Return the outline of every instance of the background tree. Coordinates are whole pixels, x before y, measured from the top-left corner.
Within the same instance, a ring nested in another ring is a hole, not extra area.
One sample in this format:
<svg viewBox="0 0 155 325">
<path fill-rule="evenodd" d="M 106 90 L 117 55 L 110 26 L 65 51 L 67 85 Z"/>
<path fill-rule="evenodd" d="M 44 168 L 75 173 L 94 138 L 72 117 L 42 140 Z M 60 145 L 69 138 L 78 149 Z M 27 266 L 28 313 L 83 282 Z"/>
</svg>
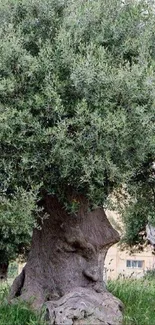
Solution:
<svg viewBox="0 0 155 325">
<path fill-rule="evenodd" d="M 20 296 L 25 299 L 35 296 L 34 305 L 39 307 L 48 300 L 59 301 L 47 304 L 53 322 L 62 323 L 61 315 L 68 318 L 68 304 L 80 312 L 73 312 L 72 319 L 83 317 L 80 311 L 80 296 L 76 305 L 74 288 L 79 287 L 78 291 L 85 301 L 90 300 L 93 306 L 105 300 L 105 290 L 102 281 L 103 262 L 108 247 L 118 240 L 118 235 L 111 227 L 105 216 L 103 208 L 107 205 L 110 195 L 119 191 L 124 185 L 134 203 L 139 201 L 144 196 L 148 205 L 153 207 L 154 197 L 151 184 L 145 179 L 137 179 L 149 166 L 151 175 L 151 167 L 154 160 L 154 102 L 155 98 L 154 87 L 154 39 L 153 30 L 155 21 L 151 2 L 141 1 L 137 2 L 131 1 L 105 1 L 61 0 L 57 1 L 23 0 L 1 0 L 1 25 L 0 65 L 1 79 L 0 84 L 1 116 L 1 145 L 0 175 L 2 198 L 8 208 L 18 202 L 19 192 L 23 193 L 26 208 L 29 204 L 27 198 L 37 191 L 38 195 L 33 196 L 33 209 L 29 209 L 30 223 L 36 221 L 36 209 L 41 208 L 37 222 L 41 230 L 35 229 L 33 233 L 31 252 L 26 266 L 19 278 L 13 284 L 11 297 Z M 23 227 L 27 226 L 27 218 L 19 206 L 16 220 L 23 218 Z M 93 324 L 97 317 L 94 310 L 93 316 L 86 310 L 85 315 Z M 149 190 L 149 202 L 145 194 L 145 185 Z M 113 311 L 117 309 L 110 300 L 110 305 Z M 101 312 L 102 318 L 105 322 L 105 313 Z M 59 310 L 59 302 L 66 310 L 65 314 L 62 306 Z M 68 300 L 68 292 L 73 299 Z M 62 304 L 61 297 L 65 297 Z M 146 221 L 149 215 L 145 215 Z"/>
<path fill-rule="evenodd" d="M 35 222 L 32 218 L 32 211 L 34 211 L 35 207 L 36 193 L 31 191 L 26 194 L 18 189 L 16 192 L 16 197 L 10 196 L 12 197 L 8 198 L 4 195 L 0 197 L 0 280 L 6 280 L 8 271 L 9 263 L 13 261 L 17 258 L 21 261 L 26 260 L 30 246 L 32 234 L 32 229 L 34 225 L 35 227 Z"/>
</svg>

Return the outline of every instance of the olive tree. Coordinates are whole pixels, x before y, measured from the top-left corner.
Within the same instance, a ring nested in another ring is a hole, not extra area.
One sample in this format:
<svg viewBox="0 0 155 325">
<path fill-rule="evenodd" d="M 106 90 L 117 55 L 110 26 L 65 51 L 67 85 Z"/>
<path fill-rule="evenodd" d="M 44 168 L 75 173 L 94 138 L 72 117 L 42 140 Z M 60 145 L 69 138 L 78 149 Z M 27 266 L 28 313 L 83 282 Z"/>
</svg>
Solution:
<svg viewBox="0 0 155 325">
<path fill-rule="evenodd" d="M 52 324 L 79 324 L 79 322 L 97 324 L 120 324 L 119 303 L 106 291 L 103 281 L 103 268 L 105 255 L 109 247 L 120 239 L 107 219 L 104 210 L 111 196 L 125 188 L 134 202 L 140 197 L 142 182 L 134 181 L 138 172 L 142 170 L 148 160 L 150 164 L 154 161 L 154 104 L 155 100 L 154 83 L 154 37 L 153 33 L 154 19 L 151 3 L 144 1 L 136 2 L 132 1 L 104 0 L 89 1 L 79 0 L 0 0 L 0 32 L 1 36 L 0 53 L 0 108 L 1 112 L 0 121 L 1 125 L 0 132 L 1 142 L 0 177 L 2 198 L 5 202 L 5 210 L 10 211 L 10 218 L 6 215 L 4 223 L 16 216 L 16 225 L 20 224 L 20 229 L 37 224 L 33 231 L 31 249 L 27 264 L 12 286 L 10 298 L 19 297 L 28 301 L 33 296 L 33 307 L 40 308 L 45 302 L 48 309 Z M 20 192 L 24 200 L 24 214 L 19 203 Z M 18 213 L 14 214 L 11 207 L 18 204 Z"/>
</svg>

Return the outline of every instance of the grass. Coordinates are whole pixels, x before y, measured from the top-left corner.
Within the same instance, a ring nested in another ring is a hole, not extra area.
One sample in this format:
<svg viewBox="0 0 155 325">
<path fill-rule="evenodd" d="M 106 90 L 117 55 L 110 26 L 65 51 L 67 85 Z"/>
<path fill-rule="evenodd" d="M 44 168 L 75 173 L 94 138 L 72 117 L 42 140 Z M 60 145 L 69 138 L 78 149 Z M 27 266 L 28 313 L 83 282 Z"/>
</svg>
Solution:
<svg viewBox="0 0 155 325">
<path fill-rule="evenodd" d="M 135 280 L 133 279 L 122 279 L 124 280 L 110 281 L 108 284 L 108 289 L 117 297 L 124 303 L 125 308 L 124 317 L 124 321 L 123 325 L 155 325 L 155 279 L 148 280 L 148 279 Z"/>
<path fill-rule="evenodd" d="M 9 305 L 6 298 L 7 296 L 8 290 L 8 286 L 4 285 L 1 285 L 0 288 L 0 325 L 46 325 L 46 323 L 41 320 L 41 316 L 34 313 L 30 308 L 29 304 L 24 303 L 20 302 L 13 305 Z"/>
<path fill-rule="evenodd" d="M 116 296 L 121 299 L 125 306 L 124 319 L 123 325 L 155 325 L 155 279 L 144 279 L 140 280 L 126 279 L 128 280 L 122 279 L 124 280 L 110 281 L 108 283 L 108 289 Z M 18 304 L 12 305 L 8 305 L 6 297 L 8 292 L 8 286 L 4 285 L 0 285 L 0 325 L 48 325 L 43 321 L 40 316 L 36 314 L 31 310 L 29 305 L 24 303 L 19 302 Z"/>
</svg>

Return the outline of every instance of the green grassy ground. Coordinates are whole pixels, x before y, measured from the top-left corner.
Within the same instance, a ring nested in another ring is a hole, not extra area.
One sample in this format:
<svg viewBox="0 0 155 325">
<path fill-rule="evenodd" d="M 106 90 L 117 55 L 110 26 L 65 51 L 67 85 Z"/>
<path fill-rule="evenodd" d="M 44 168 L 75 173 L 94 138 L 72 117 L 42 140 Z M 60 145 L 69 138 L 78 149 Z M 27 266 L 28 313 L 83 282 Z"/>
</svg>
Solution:
<svg viewBox="0 0 155 325">
<path fill-rule="evenodd" d="M 122 280 L 112 281 L 108 283 L 108 289 L 116 296 L 122 300 L 125 306 L 124 321 L 124 325 L 155 325 L 155 280 L 134 280 L 130 279 L 128 280 Z M 40 316 L 35 314 L 30 308 L 28 304 L 24 304 L 20 303 L 15 305 L 8 305 L 6 298 L 8 289 L 6 285 L 0 285 L 0 325 L 45 325 L 45 322 L 42 321 Z"/>
<path fill-rule="evenodd" d="M 125 307 L 124 320 L 124 325 L 155 325 L 155 280 L 148 280 L 144 279 L 140 280 L 135 280 L 129 279 L 127 280 L 122 280 L 112 281 L 108 283 L 108 289 L 123 302 Z"/>
<path fill-rule="evenodd" d="M 31 310 L 29 305 L 27 304 L 20 303 L 12 305 L 8 305 L 7 299 L 6 299 L 8 291 L 8 286 L 4 285 L 1 285 L 0 288 L 0 325 L 45 325 L 45 322 L 42 321 L 40 315 L 37 315 Z"/>
</svg>

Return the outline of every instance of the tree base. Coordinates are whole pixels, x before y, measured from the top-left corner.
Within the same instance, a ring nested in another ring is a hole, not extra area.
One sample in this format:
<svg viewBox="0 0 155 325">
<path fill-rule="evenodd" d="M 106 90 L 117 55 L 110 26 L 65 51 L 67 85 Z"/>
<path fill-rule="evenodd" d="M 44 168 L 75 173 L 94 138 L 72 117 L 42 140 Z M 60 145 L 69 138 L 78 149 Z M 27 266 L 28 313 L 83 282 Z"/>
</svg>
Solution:
<svg viewBox="0 0 155 325">
<path fill-rule="evenodd" d="M 122 314 L 121 312 L 123 307 L 121 302 L 117 299 L 112 296 L 112 294 L 106 291 L 99 293 L 89 289 L 78 287 L 60 299 L 56 301 L 50 301 L 46 303 L 47 311 L 47 315 L 46 319 L 49 320 L 49 324 L 52 325 L 100 325 L 98 324 L 107 325 L 118 325 L 122 324 Z"/>
<path fill-rule="evenodd" d="M 34 229 L 31 250 L 28 261 L 21 274 L 15 280 L 12 286 L 10 294 L 10 300 L 19 297 L 23 300 L 27 301 L 31 301 L 33 308 L 39 310 L 43 306 L 47 306 L 52 324 L 80 325 L 88 323 L 95 325 L 100 324 L 108 325 L 111 324 L 120 324 L 118 320 L 121 315 L 119 308 L 120 303 L 107 292 L 103 280 L 104 261 L 108 248 L 119 240 L 119 235 L 112 227 L 106 217 L 104 210 L 100 208 L 90 211 L 88 203 L 85 198 L 76 196 L 76 201 L 78 200 L 80 207 L 77 215 L 73 215 L 69 214 L 55 197 L 47 195 L 44 200 L 43 205 L 45 210 L 48 214 L 48 218 L 43 222 L 41 230 Z"/>
</svg>

